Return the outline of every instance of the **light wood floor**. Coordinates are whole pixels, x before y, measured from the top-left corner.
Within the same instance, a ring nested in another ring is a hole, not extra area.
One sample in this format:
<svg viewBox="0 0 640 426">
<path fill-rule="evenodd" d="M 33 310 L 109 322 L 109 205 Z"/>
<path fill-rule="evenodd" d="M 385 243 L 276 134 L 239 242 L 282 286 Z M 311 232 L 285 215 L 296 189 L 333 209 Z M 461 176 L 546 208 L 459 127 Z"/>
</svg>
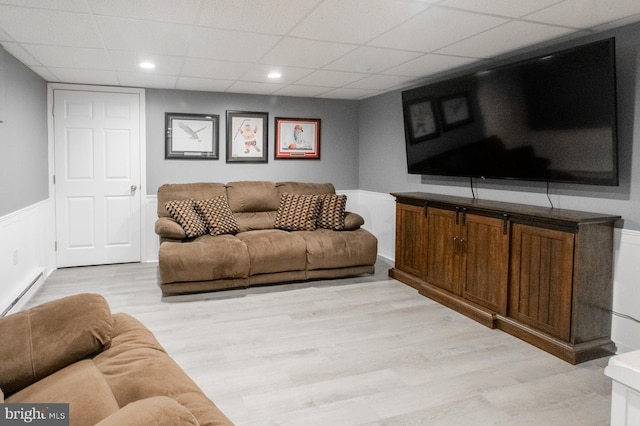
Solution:
<svg viewBox="0 0 640 426">
<path fill-rule="evenodd" d="M 387 277 L 388 264 L 379 260 L 375 276 L 213 294 L 210 300 L 193 301 L 189 298 L 173 298 L 171 302 L 161 301 L 156 264 L 130 264 L 61 269 L 52 274 L 28 306 L 75 293 L 96 292 L 105 296 L 114 311 L 129 312 L 147 325 L 179 364 L 237 425 L 537 425 L 609 425 L 611 381 L 603 373 L 607 358 L 573 366 L 500 331 L 487 328 L 418 294 L 415 290 Z"/>
</svg>

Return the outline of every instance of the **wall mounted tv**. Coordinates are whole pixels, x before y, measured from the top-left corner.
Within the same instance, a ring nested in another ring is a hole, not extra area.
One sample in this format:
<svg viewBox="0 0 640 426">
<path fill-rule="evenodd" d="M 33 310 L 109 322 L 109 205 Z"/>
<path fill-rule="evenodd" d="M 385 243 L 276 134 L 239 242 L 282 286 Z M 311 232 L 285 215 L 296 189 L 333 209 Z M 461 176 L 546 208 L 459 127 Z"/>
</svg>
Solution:
<svg viewBox="0 0 640 426">
<path fill-rule="evenodd" d="M 616 116 L 615 42 L 612 38 L 431 84 L 402 92 L 408 172 L 412 174 L 564 182 L 614 186 L 618 184 Z"/>
</svg>

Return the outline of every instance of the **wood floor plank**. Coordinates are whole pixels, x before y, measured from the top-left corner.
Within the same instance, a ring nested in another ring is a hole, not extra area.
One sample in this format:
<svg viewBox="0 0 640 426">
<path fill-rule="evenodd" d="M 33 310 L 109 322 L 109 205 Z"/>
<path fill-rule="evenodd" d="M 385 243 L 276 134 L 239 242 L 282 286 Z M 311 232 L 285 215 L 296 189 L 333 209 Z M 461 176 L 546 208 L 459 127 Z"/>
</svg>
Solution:
<svg viewBox="0 0 640 426">
<path fill-rule="evenodd" d="M 565 425 L 597 426 L 609 424 L 611 381 L 603 373 L 607 358 L 573 366 L 503 332 L 487 328 L 418 294 L 416 290 L 387 277 L 388 262 L 380 259 L 374 276 L 273 286 L 196 296 L 180 296 L 162 299 L 157 278 L 157 264 L 129 264 L 59 269 L 51 275 L 26 307 L 71 294 L 94 292 L 104 295 L 115 312 L 128 312 L 147 325 L 175 360 L 237 425 Z"/>
</svg>

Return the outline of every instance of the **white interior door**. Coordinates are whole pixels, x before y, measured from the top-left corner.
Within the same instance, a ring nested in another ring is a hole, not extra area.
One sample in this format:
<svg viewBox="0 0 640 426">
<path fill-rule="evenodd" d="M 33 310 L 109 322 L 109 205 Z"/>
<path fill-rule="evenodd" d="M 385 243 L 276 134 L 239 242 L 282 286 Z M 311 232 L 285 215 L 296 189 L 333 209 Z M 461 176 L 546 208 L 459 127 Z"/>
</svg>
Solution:
<svg viewBox="0 0 640 426">
<path fill-rule="evenodd" d="M 140 94 L 60 90 L 54 90 L 54 142 L 57 260 L 57 267 L 133 262 L 141 260 L 141 237 L 140 154 Z"/>
</svg>

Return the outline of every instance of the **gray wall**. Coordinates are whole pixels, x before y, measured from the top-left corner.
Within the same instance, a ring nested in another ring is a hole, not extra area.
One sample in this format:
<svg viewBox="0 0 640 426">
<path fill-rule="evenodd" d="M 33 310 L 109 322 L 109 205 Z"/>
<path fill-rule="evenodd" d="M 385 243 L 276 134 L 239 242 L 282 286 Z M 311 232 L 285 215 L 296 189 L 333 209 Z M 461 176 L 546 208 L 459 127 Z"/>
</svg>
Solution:
<svg viewBox="0 0 640 426">
<path fill-rule="evenodd" d="M 338 190 L 358 189 L 358 102 L 354 101 L 312 99 L 304 98 L 148 89 L 146 93 L 147 171 L 147 195 L 156 194 L 158 187 L 165 183 L 197 182 L 201 181 L 228 182 L 242 180 L 262 180 L 281 181 L 292 180 L 312 182 L 332 182 Z M 218 160 L 165 160 L 165 112 L 218 114 L 220 118 L 220 144 Z M 226 110 L 269 112 L 268 163 L 226 163 Z M 321 130 L 320 160 L 303 159 L 287 160 L 274 160 L 274 117 L 321 118 Z"/>
<path fill-rule="evenodd" d="M 585 185 L 549 184 L 549 191 L 554 207 L 582 210 L 620 215 L 624 218 L 617 226 L 640 231 L 640 160 L 633 151 L 640 151 L 640 89 L 640 24 L 634 24 L 608 32 L 581 39 L 548 46 L 537 52 L 525 52 L 518 55 L 523 57 L 610 36 L 616 36 L 618 99 L 618 130 L 620 185 L 616 187 L 605 187 Z M 401 90 L 360 101 L 359 140 L 359 189 L 383 193 L 417 191 L 466 196 L 472 196 L 469 178 L 452 178 L 409 175 L 407 171 L 401 99 Z M 474 178 L 473 183 L 476 196 L 485 199 L 549 206 L 546 184 L 508 181 L 480 181 Z M 473 66 L 455 73 L 474 71 Z"/>
<path fill-rule="evenodd" d="M 0 122 L 0 160 L 0 217 L 48 198 L 48 151 L 46 110 L 47 106 L 47 93 L 45 81 L 0 47 Z"/>
</svg>

